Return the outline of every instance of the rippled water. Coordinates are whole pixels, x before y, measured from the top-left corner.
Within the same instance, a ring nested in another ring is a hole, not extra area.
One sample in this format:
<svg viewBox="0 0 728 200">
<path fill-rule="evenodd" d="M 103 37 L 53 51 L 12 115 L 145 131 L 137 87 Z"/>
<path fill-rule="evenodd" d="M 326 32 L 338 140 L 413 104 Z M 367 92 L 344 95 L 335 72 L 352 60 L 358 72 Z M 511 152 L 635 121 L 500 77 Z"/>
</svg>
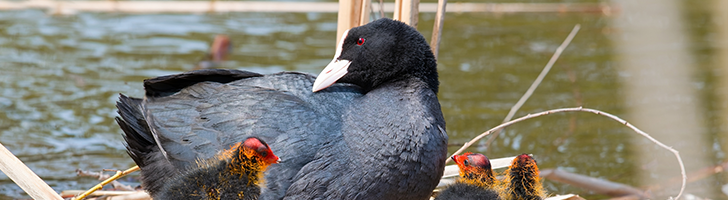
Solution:
<svg viewBox="0 0 728 200">
<path fill-rule="evenodd" d="M 326 65 L 333 55 L 336 26 L 336 13 L 285 14 L 281 13 L 179 14 L 123 14 L 81 13 L 69 16 L 50 16 L 40 10 L 0 11 L 0 80 L 0 141 L 52 186 L 55 190 L 86 189 L 96 184 L 97 180 L 76 177 L 74 170 L 125 169 L 134 165 L 125 153 L 120 130 L 112 119 L 116 116 L 115 102 L 119 93 L 140 97 L 143 93 L 141 81 L 146 78 L 189 70 L 203 56 L 215 34 L 228 34 L 233 42 L 234 48 L 226 67 L 269 73 L 286 70 L 316 73 Z M 575 24 L 582 24 L 581 31 L 537 90 L 516 116 L 554 108 L 582 106 L 603 110 L 629 119 L 627 107 L 631 102 L 622 98 L 624 70 L 619 67 L 612 36 L 620 32 L 611 26 L 610 17 L 595 13 L 526 13 L 510 14 L 455 13 L 447 15 L 439 60 L 441 87 L 439 96 L 446 119 L 451 144 L 461 144 L 478 134 L 499 124 L 512 106 L 522 95 Z M 534 154 L 541 168 L 555 168 L 641 187 L 635 175 L 649 173 L 649 165 L 640 165 L 634 153 L 637 146 L 647 146 L 657 152 L 663 152 L 634 135 L 632 131 L 617 123 L 593 114 L 568 113 L 538 118 L 514 125 L 497 138 L 489 149 L 481 145 L 469 150 L 483 152 L 491 158 L 526 153 Z M 720 89 L 708 75 L 713 68 L 703 63 L 693 81 L 703 98 L 700 108 L 707 109 L 715 106 L 717 100 L 710 95 Z M 706 151 L 714 164 L 723 159 L 719 129 L 710 128 L 706 134 L 711 141 L 705 145 L 715 147 Z M 26 195 L 3 174 L 0 178 L 0 199 L 20 198 Z M 725 181 L 709 178 L 691 191 L 702 196 L 721 197 L 716 191 Z M 601 198 L 567 185 L 547 181 L 546 186 L 553 194 L 578 193 L 588 197 Z M 434 14 L 425 13 L 421 15 L 419 29 L 429 40 Z M 698 49 L 710 49 L 708 42 L 697 39 L 690 43 Z M 706 35 L 704 27 L 686 27 L 698 36 Z M 718 120 L 714 112 L 703 112 L 705 119 Z M 699 22 L 704 17 L 699 15 L 688 19 Z M 708 56 L 697 58 L 699 64 L 706 59 L 712 59 Z M 134 185 L 139 184 L 133 179 L 124 179 Z M 452 145 L 450 153 L 460 147 Z M 706 166 L 688 166 L 693 169 Z"/>
</svg>

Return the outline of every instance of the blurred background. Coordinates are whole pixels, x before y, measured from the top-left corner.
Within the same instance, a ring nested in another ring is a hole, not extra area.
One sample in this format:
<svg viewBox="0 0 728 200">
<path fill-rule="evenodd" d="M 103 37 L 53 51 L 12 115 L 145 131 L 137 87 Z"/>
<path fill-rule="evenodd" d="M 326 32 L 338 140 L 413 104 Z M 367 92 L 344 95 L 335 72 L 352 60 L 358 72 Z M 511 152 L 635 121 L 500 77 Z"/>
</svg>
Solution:
<svg viewBox="0 0 728 200">
<path fill-rule="evenodd" d="M 556 10 L 537 12 L 450 12 L 446 14 L 438 60 L 441 85 L 439 98 L 447 123 L 451 153 L 475 136 L 499 124 L 541 71 L 553 53 L 576 24 L 581 24 L 581 30 L 536 91 L 515 116 L 557 108 L 582 106 L 602 110 L 619 116 L 681 152 L 689 174 L 693 174 L 686 192 L 696 198 L 727 199 L 728 175 L 715 167 L 728 161 L 728 12 L 728 1 L 648 0 L 636 1 L 556 0 L 476 1 L 472 3 L 555 3 L 562 5 L 581 3 L 596 8 L 576 11 Z M 127 169 L 135 164 L 126 154 L 121 133 L 113 118 L 117 116 L 115 105 L 119 93 L 137 97 L 143 96 L 142 79 L 192 70 L 205 56 L 216 34 L 228 34 L 233 47 L 222 67 L 265 73 L 300 71 L 316 74 L 333 58 L 338 14 L 331 12 L 122 13 L 118 12 L 79 12 L 62 14 L 44 9 L 6 9 L 0 5 L 0 141 L 57 191 L 89 188 L 100 181 L 76 176 L 75 170 Z M 620 124 L 605 117 L 587 113 L 560 113 L 528 120 L 509 127 L 488 146 L 485 139 L 468 149 L 495 158 L 532 153 L 541 169 L 557 169 L 626 184 L 650 192 L 659 199 L 677 195 L 680 171 L 674 156 Z M 546 180 L 545 187 L 551 194 L 575 193 L 590 199 L 610 198 L 574 186 Z M 6 176 L 0 173 L 0 199 L 29 198 Z M 436 13 L 421 12 L 418 28 L 429 41 Z M 122 181 L 137 186 L 136 173 Z M 377 7 L 373 7 L 372 18 L 379 17 Z"/>
</svg>

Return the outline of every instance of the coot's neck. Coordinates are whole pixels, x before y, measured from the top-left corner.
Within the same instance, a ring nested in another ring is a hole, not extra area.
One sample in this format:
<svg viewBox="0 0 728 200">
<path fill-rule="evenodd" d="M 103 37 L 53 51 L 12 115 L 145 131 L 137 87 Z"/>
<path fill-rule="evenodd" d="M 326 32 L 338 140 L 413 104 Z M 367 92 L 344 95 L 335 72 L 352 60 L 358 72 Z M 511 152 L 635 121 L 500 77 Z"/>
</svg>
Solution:
<svg viewBox="0 0 728 200">
<path fill-rule="evenodd" d="M 374 85 L 367 87 L 366 86 L 362 87 L 364 93 L 369 93 L 370 91 L 382 89 L 384 88 L 391 89 L 392 86 L 410 88 L 415 88 L 428 89 L 437 94 L 439 87 L 439 82 L 437 78 L 437 71 L 433 72 L 427 73 L 422 72 L 418 73 L 410 74 L 399 75 L 394 78 L 382 83 Z"/>
<path fill-rule="evenodd" d="M 353 83 L 361 87 L 365 93 L 379 88 L 385 85 L 390 85 L 398 82 L 405 83 L 409 83 L 413 85 L 419 85 L 422 83 L 436 94 L 439 89 L 439 84 L 436 60 L 427 45 L 423 45 L 420 49 L 404 52 L 412 55 L 399 57 L 404 57 L 399 63 L 391 63 L 379 66 L 377 66 L 378 70 L 371 71 L 360 75 L 356 78 L 348 79 L 345 82 Z"/>
<path fill-rule="evenodd" d="M 431 52 L 427 51 L 427 55 L 424 65 L 420 66 L 418 70 L 414 71 L 411 76 L 425 83 L 428 87 L 430 89 L 436 94 L 438 93 L 439 89 L 439 83 L 437 70 L 437 66 L 436 62 L 434 58 L 431 54 Z"/>
</svg>

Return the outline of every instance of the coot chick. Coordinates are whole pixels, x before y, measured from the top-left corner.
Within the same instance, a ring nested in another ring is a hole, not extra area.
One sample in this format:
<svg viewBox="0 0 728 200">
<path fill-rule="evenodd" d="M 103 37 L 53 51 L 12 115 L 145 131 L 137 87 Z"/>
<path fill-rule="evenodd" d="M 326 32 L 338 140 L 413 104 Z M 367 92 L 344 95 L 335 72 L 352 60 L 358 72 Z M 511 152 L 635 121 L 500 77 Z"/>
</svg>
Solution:
<svg viewBox="0 0 728 200">
<path fill-rule="evenodd" d="M 214 39 L 212 44 L 211 44 L 209 52 L 198 62 L 192 70 L 207 69 L 218 68 L 227 57 L 227 56 L 232 50 L 232 44 L 228 36 L 220 34 L 222 35 L 216 35 Z"/>
<path fill-rule="evenodd" d="M 152 198 L 156 199 L 184 200 L 203 199 L 234 199 L 257 200 L 261 191 L 260 186 L 263 173 L 271 164 L 278 163 L 279 158 L 274 154 L 265 142 L 255 137 L 251 137 L 240 143 L 236 144 L 229 149 L 223 151 L 214 157 L 204 160 L 199 160 L 196 166 L 184 173 L 169 180 L 169 183 L 164 185 L 159 193 Z"/>
<path fill-rule="evenodd" d="M 505 172 L 506 193 L 505 196 L 512 200 L 542 200 L 546 195 L 542 185 L 537 164 L 533 158 L 527 154 L 521 154 L 514 159 L 509 167 Z"/>
<path fill-rule="evenodd" d="M 126 135 L 130 155 L 141 168 L 142 180 L 146 190 L 153 194 L 158 192 L 166 176 L 184 173 L 198 159 L 207 159 L 223 148 L 248 137 L 254 136 L 265 140 L 284 162 L 270 166 L 265 174 L 266 186 L 261 188 L 261 199 L 428 199 L 443 173 L 447 147 L 445 123 L 436 94 L 439 86 L 435 59 L 424 37 L 415 29 L 403 23 L 389 19 L 381 19 L 366 25 L 350 29 L 339 43 L 334 58 L 318 78 L 309 74 L 286 72 L 267 75 L 235 70 L 211 69 L 194 71 L 146 80 L 144 84 L 146 93 L 143 99 L 121 97 L 117 105 L 121 118 L 117 120 Z"/>
<path fill-rule="evenodd" d="M 501 199 L 497 190 L 498 184 L 494 176 L 489 159 L 485 155 L 469 152 L 462 155 L 454 155 L 452 158 L 458 166 L 460 170 L 460 179 L 453 184 L 445 188 L 435 199 L 438 200 L 497 200 Z"/>
</svg>

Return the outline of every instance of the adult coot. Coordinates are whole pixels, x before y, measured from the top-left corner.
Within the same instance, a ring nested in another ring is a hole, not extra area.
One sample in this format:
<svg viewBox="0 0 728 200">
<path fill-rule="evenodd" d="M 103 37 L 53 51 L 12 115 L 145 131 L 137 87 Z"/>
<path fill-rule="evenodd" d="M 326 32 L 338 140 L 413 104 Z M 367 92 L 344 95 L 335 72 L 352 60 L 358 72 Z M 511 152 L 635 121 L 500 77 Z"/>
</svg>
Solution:
<svg viewBox="0 0 728 200">
<path fill-rule="evenodd" d="M 443 174 L 447 140 L 444 121 L 436 95 L 439 83 L 437 77 L 436 62 L 424 38 L 413 28 L 403 23 L 387 19 L 381 19 L 363 26 L 350 29 L 339 43 L 333 60 L 318 77 L 302 73 L 288 72 L 266 75 L 234 70 L 212 69 L 195 71 L 145 80 L 145 99 L 121 97 L 117 105 L 121 118 L 118 122 L 124 130 L 129 152 L 141 169 L 143 187 L 153 195 L 172 177 L 181 175 L 198 159 L 210 158 L 218 151 L 247 137 L 254 136 L 265 140 L 281 159 L 281 163 L 271 166 L 265 173 L 266 187 L 262 188 L 261 199 L 427 199 Z"/>
<path fill-rule="evenodd" d="M 274 154 L 265 142 L 255 137 L 251 137 L 240 143 L 236 144 L 229 149 L 219 153 L 215 157 L 204 160 L 199 160 L 196 166 L 189 169 L 181 175 L 173 177 L 169 183 L 164 185 L 158 193 L 152 198 L 157 199 L 183 200 L 204 199 L 232 199 L 257 200 L 261 192 L 259 184 L 263 183 L 262 179 L 263 173 L 268 166 L 278 162 L 279 158 Z"/>
<path fill-rule="evenodd" d="M 500 187 L 494 176 L 489 159 L 485 156 L 481 154 L 476 154 L 468 152 L 462 155 L 456 155 L 452 157 L 455 162 L 458 166 L 460 171 L 460 179 L 455 183 L 445 188 L 436 198 L 436 200 L 496 200 L 501 199 L 498 191 Z"/>
</svg>

